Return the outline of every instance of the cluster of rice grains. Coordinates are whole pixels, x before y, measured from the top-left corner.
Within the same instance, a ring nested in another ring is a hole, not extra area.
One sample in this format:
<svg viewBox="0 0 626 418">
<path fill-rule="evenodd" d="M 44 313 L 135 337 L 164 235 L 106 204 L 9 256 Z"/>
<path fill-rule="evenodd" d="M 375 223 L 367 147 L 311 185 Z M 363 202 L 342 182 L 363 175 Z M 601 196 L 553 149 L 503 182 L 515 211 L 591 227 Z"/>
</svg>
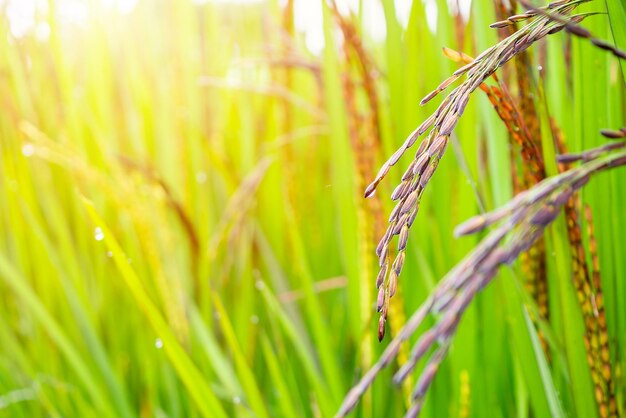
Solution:
<svg viewBox="0 0 626 418">
<path fill-rule="evenodd" d="M 356 184 L 359 191 L 367 186 L 367 179 L 376 168 L 376 158 L 381 147 L 380 131 L 379 100 L 375 84 L 378 73 L 368 52 L 364 46 L 358 30 L 351 20 L 341 14 L 335 2 L 330 0 L 330 10 L 342 34 L 343 68 L 342 77 L 343 96 L 345 100 L 347 121 L 350 143 L 355 159 Z M 373 296 L 369 281 L 372 275 L 373 243 L 376 237 L 383 234 L 386 226 L 385 217 L 380 198 L 368 199 L 358 199 L 357 216 L 360 224 L 359 255 L 359 282 L 361 283 L 360 308 L 363 318 L 371 318 L 371 305 Z M 366 332 L 360 342 L 361 360 L 363 367 L 367 367 L 373 360 L 372 335 Z M 402 320 L 402 314 L 395 320 Z"/>
<path fill-rule="evenodd" d="M 546 180 L 541 153 L 506 88 L 494 74 L 497 69 L 541 38 L 564 29 L 575 35 L 585 37 L 602 48 L 603 43 L 575 24 L 591 14 L 569 15 L 582 1 L 560 0 L 540 9 L 529 6 L 529 11 L 496 23 L 492 27 L 501 28 L 525 21 L 529 22 L 474 59 L 450 50 L 445 51 L 449 57 L 466 64 L 422 100 L 421 104 L 425 104 L 465 74 L 467 78 L 450 92 L 434 113 L 414 131 L 382 167 L 374 180 L 366 189 L 365 196 L 370 198 L 384 176 L 417 141 L 419 137 L 428 132 L 391 197 L 397 204 L 390 215 L 388 227 L 376 250 L 380 267 L 376 282 L 378 290 L 377 309 L 380 313 L 378 339 L 383 340 L 390 301 L 395 294 L 404 262 L 409 230 L 417 215 L 422 194 L 446 149 L 450 135 L 464 111 L 472 92 L 479 88 L 485 92 L 519 148 L 523 161 L 528 163 L 524 184 L 531 189 L 522 191 L 508 204 L 492 213 L 475 217 L 457 228 L 456 235 L 474 233 L 494 224 L 500 223 L 464 260 L 445 276 L 436 289 L 389 345 L 379 360 L 362 378 L 346 397 L 337 416 L 344 416 L 352 409 L 380 371 L 398 355 L 402 346 L 428 314 L 438 314 L 437 324 L 420 336 L 407 360 L 394 377 L 394 383 L 401 384 L 431 348 L 438 343 L 416 384 L 411 397 L 412 403 L 405 416 L 412 417 L 419 415 L 425 394 L 447 352 L 461 316 L 478 291 L 488 284 L 502 264 L 508 264 L 540 242 L 545 229 L 565 207 L 575 275 L 574 279 L 579 299 L 584 311 L 586 330 L 585 343 L 596 389 L 596 397 L 602 417 L 615 415 L 612 374 L 608 356 L 608 343 L 601 293 L 597 257 L 592 247 L 592 281 L 581 247 L 579 217 L 580 209 L 574 194 L 588 181 L 591 175 L 612 167 L 626 164 L 626 153 L 622 151 L 604 155 L 624 144 L 616 143 L 578 154 L 565 154 L 560 157 L 561 165 L 583 160 L 583 165 Z M 604 136 L 617 139 L 626 136 L 626 128 L 618 131 L 603 131 Z M 493 75 L 498 86 L 488 86 L 483 81 Z M 538 301 L 542 316 L 546 315 L 547 301 Z M 394 259 L 392 241 L 397 234 L 398 238 Z M 591 226 L 589 232 L 591 247 L 595 243 Z M 607 47 L 620 58 L 624 52 Z M 589 226 L 592 217 L 587 209 Z"/>
<path fill-rule="evenodd" d="M 429 297 L 411 317 L 385 350 L 380 358 L 351 390 L 346 397 L 337 415 L 344 416 L 352 409 L 375 378 L 396 356 L 403 343 L 408 340 L 427 315 L 436 315 L 436 324 L 422 334 L 412 349 L 410 359 L 394 374 L 394 383 L 399 384 L 413 371 L 419 361 L 436 345 L 438 346 L 430 356 L 413 390 L 411 406 L 405 417 L 416 417 L 422 408 L 424 397 L 449 347 L 456 328 L 463 313 L 479 291 L 488 285 L 502 265 L 512 263 L 520 254 L 532 246 L 576 192 L 588 182 L 593 175 L 614 167 L 626 165 L 626 153 L 623 142 L 609 144 L 580 154 L 562 156 L 564 160 L 585 162 L 579 166 L 547 179 L 528 190 L 522 192 L 508 203 L 492 212 L 474 217 L 456 228 L 455 235 L 459 236 L 471 234 L 484 230 L 488 227 L 497 225 L 480 243 L 474 250 L 443 278 Z M 597 271 L 597 261 L 594 261 L 594 271 Z M 604 347 L 604 342 L 599 341 L 600 347 Z"/>
<path fill-rule="evenodd" d="M 367 188 L 365 192 L 366 197 L 372 196 L 377 186 L 390 169 L 398 162 L 405 152 L 415 144 L 420 136 L 431 130 L 420 144 L 413 160 L 402 177 L 402 181 L 393 192 L 391 198 L 398 202 L 389 218 L 389 225 L 376 250 L 379 260 L 380 270 L 376 282 L 378 290 L 377 308 L 380 313 L 378 332 L 379 341 L 383 338 L 388 314 L 390 298 L 394 296 L 397 286 L 397 281 L 403 266 L 409 230 L 418 212 L 421 195 L 437 167 L 447 147 L 449 136 L 463 113 L 471 95 L 490 76 L 500 67 L 538 40 L 549 34 L 559 32 L 568 23 L 555 20 L 536 11 L 530 11 L 514 20 L 530 20 L 526 25 L 494 46 L 486 50 L 475 59 L 455 72 L 422 100 L 421 105 L 428 102 L 464 75 L 466 79 L 450 92 L 437 109 L 426 121 L 410 134 L 404 143 L 382 167 L 374 180 Z M 569 15 L 579 3 L 579 1 L 561 0 L 550 4 L 546 8 L 561 15 Z M 398 240 L 395 258 L 391 263 L 392 240 L 397 234 Z M 570 20 L 581 21 L 586 15 L 576 15 Z"/>
</svg>

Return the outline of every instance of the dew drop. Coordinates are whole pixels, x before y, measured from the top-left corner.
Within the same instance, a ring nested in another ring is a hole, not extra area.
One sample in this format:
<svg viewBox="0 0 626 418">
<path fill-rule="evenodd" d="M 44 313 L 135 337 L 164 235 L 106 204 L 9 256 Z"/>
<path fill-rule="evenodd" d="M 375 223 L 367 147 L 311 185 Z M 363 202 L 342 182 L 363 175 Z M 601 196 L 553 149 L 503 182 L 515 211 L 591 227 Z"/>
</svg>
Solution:
<svg viewBox="0 0 626 418">
<path fill-rule="evenodd" d="M 256 315 L 252 315 L 250 318 L 251 323 L 256 325 L 257 324 L 259 323 L 259 317 Z"/>
<path fill-rule="evenodd" d="M 21 151 L 24 157 L 29 157 L 35 154 L 35 148 L 32 144 L 28 143 L 26 143 L 22 146 Z"/>
<path fill-rule="evenodd" d="M 207 179 L 207 175 L 205 172 L 201 171 L 198 171 L 196 175 L 196 179 L 197 183 L 202 184 L 204 184 L 205 183 Z"/>
<path fill-rule="evenodd" d="M 106 255 L 107 255 L 108 258 L 112 258 L 113 256 L 113 255 L 112 251 L 107 251 Z"/>
<path fill-rule="evenodd" d="M 161 339 L 160 338 L 156 338 L 155 341 L 155 347 L 158 349 L 162 349 L 163 347 L 163 343 Z"/>
<path fill-rule="evenodd" d="M 95 229 L 94 236 L 95 240 L 98 241 L 102 241 L 104 238 L 105 237 L 103 232 L 101 228 L 100 227 L 96 227 Z"/>
</svg>

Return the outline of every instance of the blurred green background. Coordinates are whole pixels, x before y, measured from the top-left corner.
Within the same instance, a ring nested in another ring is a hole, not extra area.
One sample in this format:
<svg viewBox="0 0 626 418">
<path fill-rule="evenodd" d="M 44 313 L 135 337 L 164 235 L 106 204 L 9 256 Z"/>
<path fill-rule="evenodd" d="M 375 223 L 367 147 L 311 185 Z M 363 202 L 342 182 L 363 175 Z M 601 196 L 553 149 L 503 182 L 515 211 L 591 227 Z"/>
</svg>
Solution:
<svg viewBox="0 0 626 418">
<path fill-rule="evenodd" d="M 346 393 L 390 341 L 376 342 L 375 281 L 378 260 L 374 252 L 392 206 L 388 198 L 410 157 L 382 183 L 374 199 L 364 200 L 362 192 L 381 164 L 438 105 L 419 106 L 419 101 L 459 66 L 440 53 L 444 46 L 475 56 L 498 40 L 498 32 L 487 25 L 498 20 L 492 0 L 465 2 L 368 0 L 332 3 L 323 1 L 197 2 L 182 0 L 105 1 L 3 0 L 0 27 L 0 417 L 330 417 Z M 449 356 L 435 380 L 422 417 L 549 417 L 549 402 L 557 402 L 567 416 L 593 417 L 597 414 L 583 343 L 575 350 L 565 332 L 580 322 L 580 313 L 554 293 L 552 356 L 550 372 L 541 369 L 543 358 L 531 342 L 535 327 L 520 314 L 528 299 L 516 264 L 484 291 L 466 313 Z M 477 243 L 477 237 L 453 239 L 452 228 L 467 218 L 505 203 L 512 195 L 510 147 L 507 131 L 485 96 L 476 92 L 453 135 L 452 146 L 425 193 L 411 237 L 387 332 L 392 337 L 441 277 Z M 598 130 L 625 126 L 624 75 L 615 57 L 561 32 L 533 48 L 527 73 L 535 98 L 545 104 L 541 120 L 553 117 L 564 133 L 569 150 L 578 151 L 604 143 Z M 619 406 L 624 408 L 624 350 L 626 341 L 625 172 L 615 171 L 591 182 L 582 198 L 593 209 Z M 394 390 L 387 370 L 361 402 L 355 417 L 399 416 L 405 411 L 411 384 Z M 609 12 L 588 18 L 583 24 L 604 40 L 626 41 L 625 6 L 618 0 L 594 0 L 580 10 Z M 562 283 L 573 294 L 571 283 L 550 264 L 549 283 Z M 552 258 L 567 257 L 555 246 L 548 253 Z"/>
</svg>

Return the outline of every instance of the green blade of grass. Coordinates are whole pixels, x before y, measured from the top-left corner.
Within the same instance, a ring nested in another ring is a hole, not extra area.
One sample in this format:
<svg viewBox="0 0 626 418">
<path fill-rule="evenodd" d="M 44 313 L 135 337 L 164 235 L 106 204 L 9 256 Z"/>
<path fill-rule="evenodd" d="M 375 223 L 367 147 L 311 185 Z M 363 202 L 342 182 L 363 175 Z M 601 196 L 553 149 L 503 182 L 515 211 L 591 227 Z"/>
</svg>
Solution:
<svg viewBox="0 0 626 418">
<path fill-rule="evenodd" d="M 169 326 L 144 290 L 139 278 L 129 264 L 124 252 L 115 239 L 111 231 L 97 213 L 92 203 L 84 198 L 84 205 L 89 215 L 93 221 L 103 232 L 107 246 L 114 255 L 115 262 L 120 274 L 137 303 L 156 333 L 162 341 L 165 352 L 201 412 L 203 416 L 208 417 L 226 418 L 227 415 L 208 384 L 179 343 Z"/>
<path fill-rule="evenodd" d="M 354 157 L 350 148 L 345 110 L 339 69 L 340 67 L 336 50 L 332 24 L 333 20 L 325 0 L 320 1 L 323 11 L 324 39 L 325 43 L 322 67 L 324 79 L 324 89 L 330 134 L 332 193 L 335 201 L 336 219 L 340 245 L 341 258 L 346 270 L 349 281 L 348 286 L 348 297 L 352 301 L 347 308 L 349 312 L 351 333 L 353 340 L 358 341 L 362 332 L 364 318 L 361 318 L 361 303 L 368 303 L 361 300 L 361 293 L 358 270 L 358 243 L 356 238 L 359 234 L 359 230 L 356 217 L 357 209 L 355 198 L 356 193 L 360 196 L 361 192 L 355 190 L 355 182 Z M 338 383 L 330 381 L 332 395 L 338 399 L 340 394 Z M 327 354 L 321 353 L 323 358 Z"/>
<path fill-rule="evenodd" d="M 606 9 L 607 9 L 610 26 L 615 46 L 622 50 L 626 50 L 626 25 L 623 23 L 626 22 L 626 2 L 619 0 L 605 0 Z M 626 60 L 619 60 L 623 80 L 626 84 Z"/>
<path fill-rule="evenodd" d="M 225 309 L 218 295 L 214 292 L 213 297 L 214 306 L 219 316 L 220 325 L 228 346 L 233 357 L 237 372 L 250 407 L 256 416 L 269 418 L 264 402 L 252 371 L 248 365 L 236 336 L 233 328 L 228 318 L 228 313 Z"/>
<path fill-rule="evenodd" d="M 336 411 L 336 406 L 331 400 L 327 386 L 317 368 L 315 362 L 315 355 L 311 351 L 304 343 L 297 330 L 291 321 L 289 315 L 283 309 L 278 301 L 265 284 L 257 286 L 264 300 L 269 312 L 278 322 L 287 338 L 293 345 L 296 353 L 302 363 L 303 371 L 315 389 L 316 396 L 319 398 L 320 409 L 324 415 L 332 416 Z"/>
<path fill-rule="evenodd" d="M 35 235 L 42 243 L 53 265 L 57 268 L 60 279 L 76 322 L 78 323 L 89 348 L 91 355 L 97 364 L 111 394 L 119 416 L 130 417 L 132 413 L 123 388 L 113 370 L 102 343 L 97 336 L 94 325 L 90 321 L 87 309 L 65 275 L 69 274 L 73 276 L 73 283 L 80 283 L 80 274 L 76 258 L 71 257 L 72 251 L 69 238 L 66 234 L 67 230 L 59 227 L 64 224 L 60 221 L 60 215 L 57 211 L 56 205 L 48 205 L 54 215 L 50 218 L 57 220 L 51 223 L 58 227 L 58 246 L 53 246 L 40 223 L 31 212 L 27 204 L 22 204 L 22 209 L 27 222 Z M 61 257 L 57 252 L 57 248 L 63 253 Z M 62 264 L 61 259 L 65 260 L 66 264 Z"/>
<path fill-rule="evenodd" d="M 544 353 L 538 334 L 526 308 L 525 308 L 523 313 L 526 323 L 526 327 L 528 331 L 536 357 L 541 378 L 545 391 L 551 417 L 556 418 L 567 417 L 562 407 L 557 390 L 554 384 L 549 366 Z"/>
<path fill-rule="evenodd" d="M 295 411 L 297 411 L 290 394 L 290 390 L 286 382 L 283 377 L 284 370 L 283 370 L 279 361 L 272 348 L 268 338 L 264 336 L 261 340 L 261 346 L 265 360 L 268 366 L 269 373 L 272 378 L 278 400 L 278 402 L 282 416 L 287 417 L 295 417 L 301 415 Z"/>
<path fill-rule="evenodd" d="M 63 331 L 63 329 L 53 318 L 43 305 L 36 294 L 27 286 L 27 282 L 11 264 L 6 258 L 4 254 L 0 253 L 0 274 L 5 282 L 28 308 L 42 325 L 46 332 L 64 354 L 81 381 L 90 397 L 94 407 L 98 414 L 105 416 L 115 416 L 109 405 L 103 397 L 101 388 L 97 387 L 96 380 L 89 368 L 77 350 Z"/>
</svg>

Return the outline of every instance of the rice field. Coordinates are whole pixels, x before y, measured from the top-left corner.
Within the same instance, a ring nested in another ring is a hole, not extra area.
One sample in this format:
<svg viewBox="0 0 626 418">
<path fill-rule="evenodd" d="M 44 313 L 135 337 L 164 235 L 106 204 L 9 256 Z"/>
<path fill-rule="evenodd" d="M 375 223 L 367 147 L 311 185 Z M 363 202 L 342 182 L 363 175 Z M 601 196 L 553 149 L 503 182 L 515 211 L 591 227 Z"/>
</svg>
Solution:
<svg viewBox="0 0 626 418">
<path fill-rule="evenodd" d="M 0 417 L 422 417 L 618 417 L 626 415 L 626 217 L 626 4 L 621 0 L 558 0 L 548 5 L 526 1 L 265 0 L 240 2 L 175 0 L 3 0 L 0 9 Z"/>
</svg>

